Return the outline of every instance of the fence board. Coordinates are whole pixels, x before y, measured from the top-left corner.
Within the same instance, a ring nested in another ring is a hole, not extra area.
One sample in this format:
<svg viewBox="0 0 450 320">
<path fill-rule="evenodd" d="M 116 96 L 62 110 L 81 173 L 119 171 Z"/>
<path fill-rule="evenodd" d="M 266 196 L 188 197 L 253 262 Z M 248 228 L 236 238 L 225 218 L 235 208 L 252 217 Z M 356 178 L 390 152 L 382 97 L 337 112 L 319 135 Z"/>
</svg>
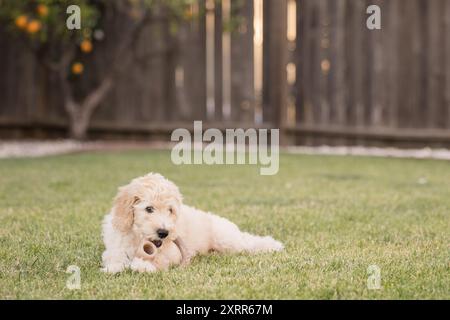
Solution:
<svg viewBox="0 0 450 320">
<path fill-rule="evenodd" d="M 427 3 L 428 7 L 428 13 L 427 18 L 429 22 L 428 35 L 429 42 L 428 49 L 428 62 L 429 70 L 427 82 L 428 94 L 428 112 L 426 120 L 427 127 L 432 127 L 438 119 L 436 118 L 439 116 L 438 109 L 440 89 L 439 76 L 440 73 L 442 60 L 440 60 L 441 43 L 440 40 L 440 26 L 437 22 L 439 21 L 439 13 L 441 12 L 440 5 L 440 0 L 430 1 Z M 430 23 L 432 21 L 435 23 Z"/>
<path fill-rule="evenodd" d="M 317 87 L 318 105 L 315 107 L 320 109 L 319 123 L 325 124 L 330 122 L 330 108 L 328 92 L 329 78 L 329 68 L 327 68 L 327 62 L 329 62 L 327 41 L 329 41 L 330 25 L 329 10 L 328 5 L 329 1 L 325 0 L 318 0 L 318 28 L 317 33 L 320 41 L 316 41 L 319 60 L 318 86 Z"/>
<path fill-rule="evenodd" d="M 214 75 L 215 75 L 214 79 L 215 89 L 214 93 L 215 109 L 214 119 L 217 121 L 223 120 L 223 79 L 223 45 L 222 41 L 223 27 L 223 20 L 222 7 L 220 3 L 216 3 L 214 10 L 214 48 L 215 52 Z"/>
<path fill-rule="evenodd" d="M 446 83 L 445 92 L 445 108 L 447 116 L 446 119 L 446 128 L 450 128 L 450 1 L 446 1 L 445 4 L 445 19 L 444 17 L 445 25 L 444 31 L 445 39 L 445 85 Z"/>
<path fill-rule="evenodd" d="M 286 121 L 286 113 L 287 83 L 286 75 L 287 53 L 286 23 L 287 15 L 287 0 L 266 0 L 265 4 L 267 11 L 266 19 L 270 21 L 265 32 L 273 35 L 267 44 L 266 48 L 270 60 L 265 62 L 268 64 L 267 74 L 270 78 L 270 82 L 266 84 L 264 90 L 268 91 L 266 105 L 271 106 L 270 111 L 270 121 L 280 127 L 284 125 Z M 265 114 L 263 119 L 266 121 Z M 277 108 L 272 107 L 277 105 Z"/>
<path fill-rule="evenodd" d="M 310 60 L 311 53 L 310 49 L 311 25 L 310 2 L 306 0 L 299 0 L 297 7 L 297 38 L 296 53 L 297 57 L 296 62 L 297 67 L 296 68 L 297 72 L 296 85 L 298 88 L 298 95 L 296 99 L 297 103 L 296 110 L 296 120 L 298 124 L 306 124 L 313 123 L 312 114 L 312 101 L 311 97 L 312 93 L 310 81 L 306 81 L 306 79 L 310 80 L 309 76 L 311 65 Z"/>
<path fill-rule="evenodd" d="M 373 80 L 371 83 L 371 93 L 370 98 L 372 102 L 372 110 L 369 122 L 371 126 L 378 127 L 382 126 L 386 117 L 386 106 L 387 102 L 386 97 L 386 87 L 384 77 L 384 73 L 387 69 L 386 66 L 385 53 L 383 49 L 384 33 L 380 30 L 369 32 L 371 36 L 373 56 L 371 72 L 373 72 Z M 383 0 L 378 0 L 373 2 L 373 4 L 378 5 L 381 9 L 382 14 L 381 18 L 383 23 L 383 21 L 386 10 Z"/>
<path fill-rule="evenodd" d="M 402 117 L 402 115 L 408 114 L 412 115 L 414 111 L 414 104 L 416 100 L 416 93 L 411 90 L 413 87 L 413 78 L 412 72 L 414 64 L 412 46 L 413 39 L 417 35 L 413 35 L 409 21 L 412 21 L 414 9 L 412 3 L 408 6 L 402 8 L 402 14 L 396 18 L 399 22 L 398 33 L 399 41 L 396 46 L 397 50 L 394 54 L 395 54 L 401 57 L 401 63 L 398 63 L 398 80 L 397 78 L 399 92 L 398 99 L 398 106 L 396 112 L 397 125 L 402 128 L 410 127 L 410 121 L 411 117 Z"/>
<path fill-rule="evenodd" d="M 245 1 L 242 3 L 231 1 L 231 8 L 232 12 L 240 16 L 242 20 L 239 27 L 231 34 L 231 120 L 236 121 L 249 122 L 253 122 L 254 118 L 255 98 L 254 84 L 253 43 L 253 1 Z"/>
</svg>

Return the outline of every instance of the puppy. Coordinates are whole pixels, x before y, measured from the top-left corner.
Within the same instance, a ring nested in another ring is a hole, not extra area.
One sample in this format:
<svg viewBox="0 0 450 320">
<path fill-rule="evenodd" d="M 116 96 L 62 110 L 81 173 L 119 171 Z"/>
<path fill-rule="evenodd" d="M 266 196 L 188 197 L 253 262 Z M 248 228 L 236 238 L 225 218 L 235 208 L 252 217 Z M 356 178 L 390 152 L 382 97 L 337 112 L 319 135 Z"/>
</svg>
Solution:
<svg viewBox="0 0 450 320">
<path fill-rule="evenodd" d="M 127 185 L 120 188 L 114 202 L 111 212 L 105 216 L 103 223 L 103 238 L 106 249 L 102 255 L 103 265 L 103 272 L 116 273 L 128 268 L 141 272 L 151 272 L 162 269 L 173 264 L 188 264 L 191 258 L 198 254 L 205 254 L 211 251 L 215 251 L 223 253 L 233 253 L 246 252 L 251 253 L 275 251 L 280 251 L 285 247 L 270 236 L 262 237 L 243 232 L 233 223 L 226 219 L 213 214 L 199 210 L 183 204 L 181 193 L 176 185 L 159 174 L 150 174 L 134 179 Z M 169 257 L 163 267 L 137 254 L 144 240 L 150 240 L 158 250 L 157 255 L 163 255 Z"/>
</svg>

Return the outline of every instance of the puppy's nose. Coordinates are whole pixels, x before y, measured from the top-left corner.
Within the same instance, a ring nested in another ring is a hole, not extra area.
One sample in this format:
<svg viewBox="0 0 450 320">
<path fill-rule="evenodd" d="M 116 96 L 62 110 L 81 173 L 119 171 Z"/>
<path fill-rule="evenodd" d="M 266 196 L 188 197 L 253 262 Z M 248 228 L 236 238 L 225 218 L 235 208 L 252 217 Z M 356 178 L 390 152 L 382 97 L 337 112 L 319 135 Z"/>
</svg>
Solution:
<svg viewBox="0 0 450 320">
<path fill-rule="evenodd" d="M 169 233 L 166 229 L 158 229 L 157 232 L 158 236 L 162 239 L 167 237 Z"/>
</svg>

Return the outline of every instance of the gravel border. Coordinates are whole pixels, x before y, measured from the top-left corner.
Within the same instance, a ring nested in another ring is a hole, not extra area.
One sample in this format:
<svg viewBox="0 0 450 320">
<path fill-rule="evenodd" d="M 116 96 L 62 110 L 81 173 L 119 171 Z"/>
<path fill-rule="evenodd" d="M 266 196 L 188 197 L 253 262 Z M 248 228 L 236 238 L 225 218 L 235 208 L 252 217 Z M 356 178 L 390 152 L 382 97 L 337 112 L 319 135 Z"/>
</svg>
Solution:
<svg viewBox="0 0 450 320">
<path fill-rule="evenodd" d="M 0 158 L 34 157 L 61 154 L 73 152 L 83 149 L 83 143 L 78 142 L 70 140 L 59 140 L 57 141 L 14 141 L 0 142 Z"/>
<path fill-rule="evenodd" d="M 50 141 L 0 141 L 0 159 L 5 158 L 38 157 L 88 151 L 110 151 L 133 150 L 169 149 L 175 144 L 164 142 L 133 142 L 127 141 L 119 142 L 97 141 L 82 142 L 71 140 L 58 140 Z M 291 146 L 289 147 L 282 147 L 281 150 L 293 154 L 319 155 L 360 156 L 383 157 L 403 158 L 428 159 L 450 160 L 450 149 L 433 149 L 429 148 L 417 149 L 381 148 L 377 147 L 345 146 L 320 146 L 316 147 L 302 146 Z"/>
<path fill-rule="evenodd" d="M 29 158 L 65 154 L 78 152 L 97 151 L 112 151 L 150 149 L 155 149 L 166 148 L 165 144 L 160 143 L 138 142 L 123 142 L 95 141 L 83 142 L 72 140 L 53 140 L 40 141 L 34 140 L 32 141 L 0 141 L 0 159 L 11 158 Z"/>
<path fill-rule="evenodd" d="M 321 146 L 317 147 L 295 146 L 290 147 L 286 147 L 285 150 L 290 153 L 296 154 L 319 155 L 361 156 L 382 157 L 404 158 L 425 159 L 429 159 L 450 160 L 450 149 L 433 149 L 429 148 L 417 149 L 382 148 L 376 147 L 368 147 L 354 146 L 350 147 L 342 146 Z"/>
</svg>

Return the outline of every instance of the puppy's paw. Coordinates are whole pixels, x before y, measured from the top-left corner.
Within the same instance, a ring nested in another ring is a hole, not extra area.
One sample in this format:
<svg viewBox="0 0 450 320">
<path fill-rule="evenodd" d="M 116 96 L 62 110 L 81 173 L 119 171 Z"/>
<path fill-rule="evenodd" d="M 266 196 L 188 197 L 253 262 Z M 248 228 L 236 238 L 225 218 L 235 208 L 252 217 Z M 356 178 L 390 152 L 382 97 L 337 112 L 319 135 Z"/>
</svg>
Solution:
<svg viewBox="0 0 450 320">
<path fill-rule="evenodd" d="M 130 267 L 133 271 L 142 272 L 153 272 L 157 271 L 157 269 L 151 262 L 145 261 L 139 258 L 134 258 L 130 266 Z"/>
<path fill-rule="evenodd" d="M 106 265 L 102 268 L 100 270 L 105 273 L 109 273 L 114 274 L 120 272 L 124 270 L 126 266 L 124 263 L 111 263 Z"/>
<path fill-rule="evenodd" d="M 192 257 L 190 254 L 189 256 L 183 257 L 180 264 L 181 267 L 188 267 L 186 266 L 190 265 Z"/>
</svg>

